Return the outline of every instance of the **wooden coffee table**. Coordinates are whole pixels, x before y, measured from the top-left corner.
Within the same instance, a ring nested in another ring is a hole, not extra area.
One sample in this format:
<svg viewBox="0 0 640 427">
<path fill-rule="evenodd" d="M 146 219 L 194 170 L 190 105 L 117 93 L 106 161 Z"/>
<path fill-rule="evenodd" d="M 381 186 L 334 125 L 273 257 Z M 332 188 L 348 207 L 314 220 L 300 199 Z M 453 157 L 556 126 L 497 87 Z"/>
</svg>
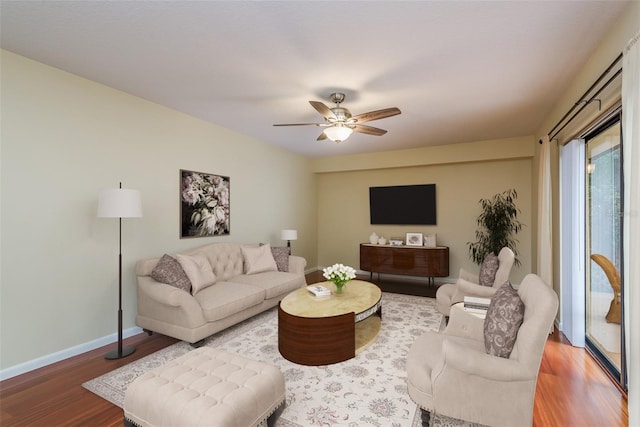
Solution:
<svg viewBox="0 0 640 427">
<path fill-rule="evenodd" d="M 374 341 L 380 329 L 381 323 L 381 290 L 374 284 L 358 280 L 351 280 L 343 289 L 342 295 L 335 295 L 335 286 L 330 282 L 319 283 L 332 291 L 332 295 L 326 299 L 317 299 L 304 287 L 289 294 L 278 304 L 278 335 L 279 351 L 286 359 L 298 364 L 315 366 L 332 364 L 353 358 L 356 354 Z"/>
</svg>

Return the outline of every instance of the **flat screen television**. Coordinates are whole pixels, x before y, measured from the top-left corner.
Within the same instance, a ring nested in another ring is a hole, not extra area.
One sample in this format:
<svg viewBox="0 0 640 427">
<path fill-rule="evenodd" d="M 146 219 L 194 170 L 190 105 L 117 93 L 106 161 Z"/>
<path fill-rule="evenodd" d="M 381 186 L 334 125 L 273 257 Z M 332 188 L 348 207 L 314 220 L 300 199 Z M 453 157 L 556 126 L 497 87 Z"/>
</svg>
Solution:
<svg viewBox="0 0 640 427">
<path fill-rule="evenodd" d="M 424 184 L 422 185 L 410 185 L 396 186 L 374 187 L 369 187 L 370 207 L 370 220 L 372 225 L 436 225 L 436 184 Z"/>
</svg>

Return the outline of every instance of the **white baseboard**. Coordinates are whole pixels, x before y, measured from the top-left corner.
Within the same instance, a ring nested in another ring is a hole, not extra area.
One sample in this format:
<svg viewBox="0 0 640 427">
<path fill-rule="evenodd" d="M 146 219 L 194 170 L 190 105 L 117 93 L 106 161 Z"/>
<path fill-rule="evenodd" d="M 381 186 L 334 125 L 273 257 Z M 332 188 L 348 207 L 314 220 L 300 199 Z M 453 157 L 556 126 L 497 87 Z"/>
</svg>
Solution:
<svg viewBox="0 0 640 427">
<path fill-rule="evenodd" d="M 0 381 L 8 379 L 31 371 L 81 354 L 112 343 L 116 343 L 118 338 L 117 333 L 116 333 L 85 343 L 81 344 L 47 355 L 10 367 L 0 371 Z M 123 331 L 123 338 L 127 338 L 143 332 L 142 328 L 137 327 L 133 327 Z"/>
</svg>

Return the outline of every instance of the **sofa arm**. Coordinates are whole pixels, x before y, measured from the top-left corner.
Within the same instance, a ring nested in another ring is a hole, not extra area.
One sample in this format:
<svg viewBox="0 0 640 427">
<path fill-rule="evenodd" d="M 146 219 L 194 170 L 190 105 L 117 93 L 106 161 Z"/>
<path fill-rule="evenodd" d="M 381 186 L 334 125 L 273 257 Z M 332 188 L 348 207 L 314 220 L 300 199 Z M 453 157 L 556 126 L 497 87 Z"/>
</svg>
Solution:
<svg viewBox="0 0 640 427">
<path fill-rule="evenodd" d="M 469 296 L 483 298 L 492 298 L 498 288 L 493 287 L 489 286 L 484 286 L 463 280 L 458 280 L 457 284 L 459 292 L 465 296 Z"/>
<path fill-rule="evenodd" d="M 186 327 L 195 327 L 200 326 L 206 323 L 202 309 L 200 305 L 194 297 L 189 293 L 166 284 L 158 282 L 148 276 L 138 276 L 138 314 L 148 318 L 158 320 L 170 324 L 174 324 Z"/>
<path fill-rule="evenodd" d="M 469 272 L 463 268 L 460 268 L 459 273 L 459 278 L 467 281 L 472 283 L 479 284 L 479 276 L 470 272 Z"/>
<path fill-rule="evenodd" d="M 442 352 L 442 357 L 444 362 L 441 366 L 443 372 L 447 369 L 453 369 L 473 376 L 477 376 L 494 381 L 528 381 L 536 379 L 536 372 L 533 372 L 519 361 L 487 354 L 487 353 L 471 349 L 458 343 L 445 339 L 443 343 Z"/>
<path fill-rule="evenodd" d="M 462 278 L 459 278 L 456 283 L 456 289 L 454 294 L 451 299 L 451 305 L 458 303 L 463 302 L 465 296 L 468 296 L 484 298 L 492 298 L 498 288 L 488 286 L 484 286 L 470 282 Z"/>
<path fill-rule="evenodd" d="M 192 302 L 197 304 L 194 298 L 189 293 L 175 287 L 162 283 L 156 281 L 152 278 L 148 277 L 138 277 L 138 285 L 141 294 L 159 303 L 175 307 L 183 305 L 188 306 Z"/>
<path fill-rule="evenodd" d="M 443 332 L 446 335 L 454 336 L 471 339 L 477 341 L 484 341 L 484 323 L 485 319 L 471 313 L 465 311 L 464 308 L 460 308 L 456 307 L 451 307 L 449 321 L 446 328 Z"/>
<path fill-rule="evenodd" d="M 289 272 L 294 273 L 300 274 L 304 276 L 305 272 L 305 268 L 307 263 L 305 258 L 297 256 L 290 255 L 289 258 Z"/>
</svg>

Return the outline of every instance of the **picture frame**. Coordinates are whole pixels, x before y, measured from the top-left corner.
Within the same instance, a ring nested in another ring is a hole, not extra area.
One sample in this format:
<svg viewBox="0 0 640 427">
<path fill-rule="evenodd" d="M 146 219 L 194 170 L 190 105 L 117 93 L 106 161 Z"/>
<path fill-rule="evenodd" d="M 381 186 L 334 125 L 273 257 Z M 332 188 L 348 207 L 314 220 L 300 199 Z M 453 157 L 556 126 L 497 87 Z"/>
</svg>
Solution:
<svg viewBox="0 0 640 427">
<path fill-rule="evenodd" d="M 179 190 L 180 202 L 180 238 L 188 238 L 230 235 L 230 177 L 181 169 Z"/>
<path fill-rule="evenodd" d="M 419 233 L 407 232 L 406 235 L 405 244 L 408 246 L 422 246 L 423 244 L 423 233 Z"/>
<path fill-rule="evenodd" d="M 424 236 L 424 246 L 426 247 L 433 248 L 437 247 L 436 234 L 428 234 Z"/>
</svg>

